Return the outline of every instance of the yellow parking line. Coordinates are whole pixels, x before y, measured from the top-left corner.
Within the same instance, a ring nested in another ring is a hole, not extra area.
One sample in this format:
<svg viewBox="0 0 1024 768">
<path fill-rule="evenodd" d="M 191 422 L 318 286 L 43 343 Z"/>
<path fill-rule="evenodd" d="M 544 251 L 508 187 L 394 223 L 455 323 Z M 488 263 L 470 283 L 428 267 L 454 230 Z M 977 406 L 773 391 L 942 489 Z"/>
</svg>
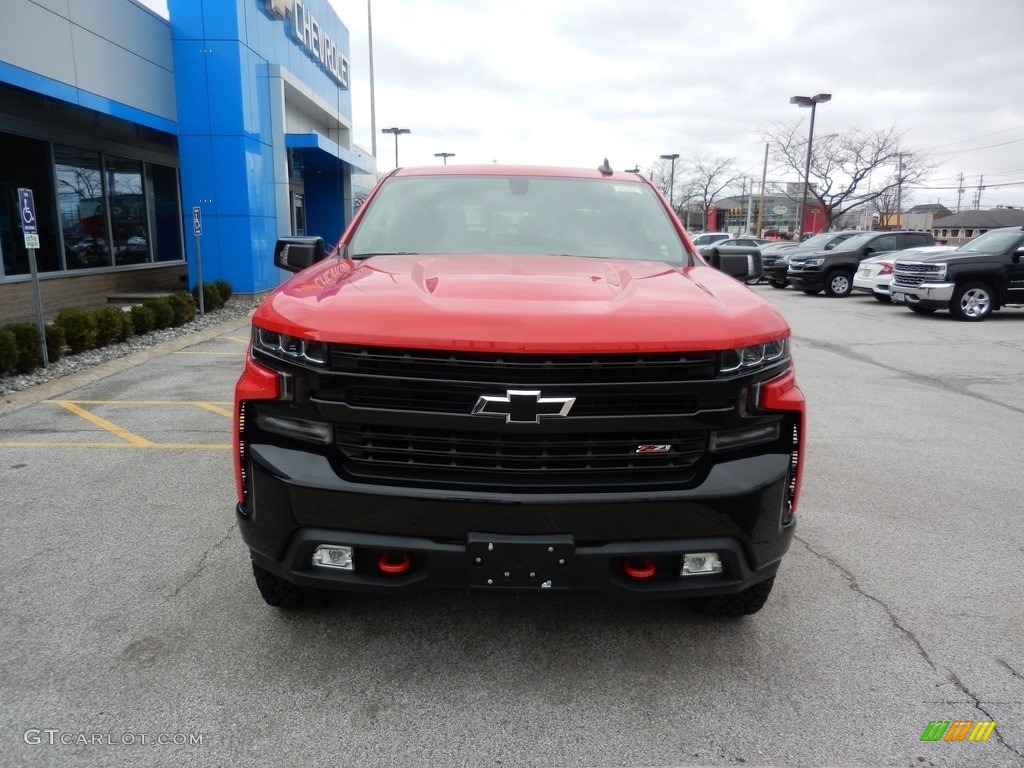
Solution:
<svg viewBox="0 0 1024 768">
<path fill-rule="evenodd" d="M 65 402 L 77 404 L 92 405 L 100 404 L 127 405 L 164 405 L 168 406 L 183 405 L 193 406 L 202 405 L 232 405 L 232 401 L 181 401 L 159 400 L 47 400 L 40 401 L 46 403 L 58 403 Z"/>
<path fill-rule="evenodd" d="M 0 441 L 0 448 L 131 448 L 188 450 L 192 449 L 205 450 L 228 450 L 232 446 L 225 444 L 161 444 L 149 442 L 138 444 L 124 442 L 112 443 L 84 442 L 77 443 L 73 442 L 33 442 L 11 441 Z"/>
<path fill-rule="evenodd" d="M 212 403 L 204 402 L 196 402 L 195 405 L 213 413 L 224 416 L 228 418 L 232 418 L 235 416 L 232 412 L 217 406 Z"/>
<path fill-rule="evenodd" d="M 123 439 L 132 445 L 139 447 L 152 447 L 154 443 L 114 424 L 80 407 L 71 401 L 61 400 L 52 400 L 57 404 L 75 414 Z"/>
<path fill-rule="evenodd" d="M 235 341 L 246 344 L 250 343 L 250 338 L 245 337 L 245 338 L 241 337 L 227 336 L 218 337 L 218 338 L 227 339 Z"/>
<path fill-rule="evenodd" d="M 174 352 L 171 354 L 180 355 L 204 355 L 227 356 L 236 356 L 241 354 L 245 354 L 245 350 L 240 350 L 229 352 L 205 351 L 191 351 L 183 350 Z"/>
</svg>

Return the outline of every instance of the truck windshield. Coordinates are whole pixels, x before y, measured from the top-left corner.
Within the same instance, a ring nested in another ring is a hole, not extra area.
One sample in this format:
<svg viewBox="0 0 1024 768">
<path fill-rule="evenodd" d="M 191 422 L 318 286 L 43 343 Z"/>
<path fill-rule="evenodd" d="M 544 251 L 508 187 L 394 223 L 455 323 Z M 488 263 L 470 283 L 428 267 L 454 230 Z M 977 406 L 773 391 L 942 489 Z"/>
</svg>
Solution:
<svg viewBox="0 0 1024 768">
<path fill-rule="evenodd" d="M 977 253 L 996 254 L 1004 252 L 1016 241 L 1020 241 L 1022 236 L 1021 230 L 1014 230 L 1010 231 L 992 231 L 979 236 L 957 249 L 957 253 Z"/>
<path fill-rule="evenodd" d="M 542 176 L 467 175 L 397 176 L 387 180 L 371 201 L 349 243 L 347 254 L 352 258 L 384 253 L 463 254 L 499 253 L 552 254 L 633 260 L 652 260 L 681 265 L 690 258 L 660 199 L 644 184 L 628 181 Z"/>
</svg>

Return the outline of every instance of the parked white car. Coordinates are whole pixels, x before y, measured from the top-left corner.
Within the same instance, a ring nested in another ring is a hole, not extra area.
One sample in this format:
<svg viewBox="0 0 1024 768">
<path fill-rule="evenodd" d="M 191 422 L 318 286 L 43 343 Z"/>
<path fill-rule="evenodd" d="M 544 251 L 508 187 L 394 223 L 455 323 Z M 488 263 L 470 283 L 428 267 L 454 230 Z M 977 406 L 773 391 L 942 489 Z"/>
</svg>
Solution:
<svg viewBox="0 0 1024 768">
<path fill-rule="evenodd" d="M 871 294 L 875 299 L 881 302 L 890 302 L 890 285 L 893 275 L 894 264 L 897 259 L 905 260 L 932 255 L 956 249 L 956 246 L 940 245 L 934 245 L 881 254 L 877 256 L 865 259 L 861 262 L 853 281 L 853 291 L 861 293 Z"/>
<path fill-rule="evenodd" d="M 716 232 L 706 232 L 691 236 L 691 240 L 696 248 L 699 250 L 706 248 L 718 241 L 723 241 L 731 238 L 730 233 Z"/>
</svg>

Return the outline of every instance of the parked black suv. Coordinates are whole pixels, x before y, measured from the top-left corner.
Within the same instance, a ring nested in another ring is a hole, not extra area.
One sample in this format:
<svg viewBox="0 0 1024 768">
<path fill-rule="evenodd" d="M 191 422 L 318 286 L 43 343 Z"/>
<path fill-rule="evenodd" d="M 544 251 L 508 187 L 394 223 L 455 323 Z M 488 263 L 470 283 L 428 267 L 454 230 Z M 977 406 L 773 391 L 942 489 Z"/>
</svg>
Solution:
<svg viewBox="0 0 1024 768">
<path fill-rule="evenodd" d="M 762 252 L 762 257 L 764 276 L 773 287 L 781 289 L 789 285 L 787 274 L 790 259 L 798 255 L 804 255 L 820 251 L 829 251 L 848 239 L 865 231 L 848 230 L 840 232 L 823 232 L 813 236 L 801 244 L 795 244 L 790 248 L 778 253 L 769 254 Z"/>
<path fill-rule="evenodd" d="M 795 288 L 812 295 L 824 290 L 827 295 L 835 297 L 845 297 L 851 293 L 855 274 L 861 261 L 870 256 L 912 248 L 935 245 L 934 237 L 928 232 L 892 231 L 886 232 L 870 232 L 850 237 L 832 249 L 799 254 L 790 258 L 786 277 Z"/>
<path fill-rule="evenodd" d="M 924 259 L 896 261 L 890 291 L 891 301 L 905 305 L 917 313 L 931 313 L 939 309 L 947 309 L 955 318 L 965 321 L 981 321 L 995 310 L 1011 306 L 1024 307 L 1024 227 L 1007 227 L 988 231 L 955 250 Z"/>
</svg>

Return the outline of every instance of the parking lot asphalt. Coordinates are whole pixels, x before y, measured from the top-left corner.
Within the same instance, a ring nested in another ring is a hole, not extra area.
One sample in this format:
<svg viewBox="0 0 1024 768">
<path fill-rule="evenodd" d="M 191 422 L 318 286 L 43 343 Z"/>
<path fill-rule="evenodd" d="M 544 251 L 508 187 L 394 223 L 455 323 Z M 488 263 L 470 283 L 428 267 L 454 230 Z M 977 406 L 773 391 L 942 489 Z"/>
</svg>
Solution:
<svg viewBox="0 0 1024 768">
<path fill-rule="evenodd" d="M 394 598 L 352 596 L 321 612 L 280 612 L 260 600 L 235 522 L 230 450 L 231 396 L 248 340 L 247 320 L 235 321 L 72 376 L 4 397 L 0 405 L 0 480 L 4 501 L 0 566 L 0 766 L 252 765 L 427 766 L 701 766 L 1019 766 L 1024 764 L 1024 529 L 1019 524 L 1024 487 L 1019 448 L 1024 419 L 1024 315 L 1008 313 L 977 325 L 921 316 L 865 299 L 832 300 L 758 286 L 793 325 L 798 376 L 810 403 L 808 464 L 797 536 L 766 608 L 753 618 L 730 620 L 701 617 L 674 603 L 613 601 L 590 596 L 484 598 L 453 592 Z M 923 743 L 920 738 L 930 721 L 996 721 L 994 733 L 985 743 Z"/>
</svg>

